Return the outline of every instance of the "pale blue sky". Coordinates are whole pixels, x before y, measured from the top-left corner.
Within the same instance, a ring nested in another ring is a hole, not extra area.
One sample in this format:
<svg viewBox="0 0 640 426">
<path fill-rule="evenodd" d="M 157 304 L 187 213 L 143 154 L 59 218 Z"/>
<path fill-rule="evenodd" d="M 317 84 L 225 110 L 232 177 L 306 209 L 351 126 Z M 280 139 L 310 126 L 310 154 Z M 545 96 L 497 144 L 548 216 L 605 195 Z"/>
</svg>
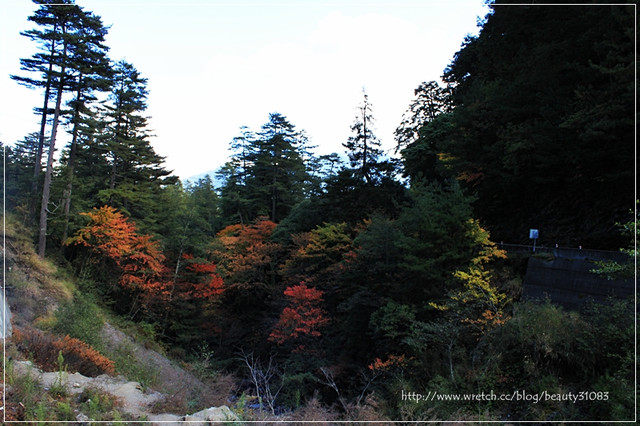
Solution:
<svg viewBox="0 0 640 426">
<path fill-rule="evenodd" d="M 394 146 L 393 132 L 413 97 L 413 90 L 423 81 L 438 80 L 468 33 L 477 34 L 477 19 L 488 12 L 482 0 L 416 1 L 245 1 L 77 0 L 78 5 L 101 16 L 105 24 L 111 26 L 107 40 L 112 60 L 127 59 L 149 80 L 148 113 L 154 136 L 152 143 L 158 153 L 166 157 L 166 166 L 182 178 L 218 168 L 228 157 L 228 144 L 244 124 L 257 131 L 272 111 L 284 114 L 299 129 L 304 129 L 319 153 L 343 152 L 342 144 L 348 137 L 363 87 L 367 89 L 377 123 L 376 133 L 387 150 Z M 19 73 L 19 59 L 35 53 L 35 45 L 18 33 L 29 26 L 27 18 L 38 7 L 28 0 L 1 0 L 0 5 L 0 92 L 4 101 L 0 105 L 0 141 L 10 144 L 39 128 L 32 108 L 41 104 L 42 93 L 22 87 L 10 80 L 9 74 Z"/>
</svg>

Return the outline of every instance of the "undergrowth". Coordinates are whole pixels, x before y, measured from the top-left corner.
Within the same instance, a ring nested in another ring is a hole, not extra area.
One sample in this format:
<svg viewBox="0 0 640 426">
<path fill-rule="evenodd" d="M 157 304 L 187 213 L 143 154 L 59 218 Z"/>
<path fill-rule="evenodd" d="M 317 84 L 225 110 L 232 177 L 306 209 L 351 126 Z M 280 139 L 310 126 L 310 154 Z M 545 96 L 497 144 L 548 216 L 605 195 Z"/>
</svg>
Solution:
<svg viewBox="0 0 640 426">
<path fill-rule="evenodd" d="M 34 372 L 28 370 L 25 374 L 18 374 L 15 370 L 13 360 L 9 360 L 5 363 L 6 371 L 2 371 L 3 367 L 0 363 L 0 374 L 4 374 L 6 378 L 6 385 L 5 404 L 3 409 L 6 422 L 18 421 L 23 422 L 58 422 L 95 421 L 130 421 L 135 420 L 132 416 L 122 413 L 119 408 L 120 404 L 117 398 L 109 394 L 93 388 L 87 388 L 79 395 L 69 392 L 66 378 L 66 371 L 63 365 L 63 357 L 59 355 L 58 362 L 60 379 L 48 389 L 43 388 L 38 381 Z M 9 342 L 10 350 L 15 351 L 14 343 Z"/>
<path fill-rule="evenodd" d="M 29 355 L 39 367 L 46 371 L 55 371 L 59 367 L 59 354 L 64 357 L 66 367 L 71 371 L 80 373 L 86 376 L 93 377 L 103 374 L 113 375 L 115 373 L 114 362 L 80 340 L 67 336 L 60 338 L 54 336 L 32 328 L 25 328 L 21 329 L 15 329 L 13 338 L 18 348 L 21 352 Z"/>
</svg>

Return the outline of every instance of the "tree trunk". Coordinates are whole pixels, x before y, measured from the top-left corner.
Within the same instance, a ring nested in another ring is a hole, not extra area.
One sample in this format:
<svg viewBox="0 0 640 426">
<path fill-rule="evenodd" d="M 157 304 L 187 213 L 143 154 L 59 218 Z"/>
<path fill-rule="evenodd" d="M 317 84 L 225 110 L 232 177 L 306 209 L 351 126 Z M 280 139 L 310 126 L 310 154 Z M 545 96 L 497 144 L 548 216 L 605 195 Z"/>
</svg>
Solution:
<svg viewBox="0 0 640 426">
<path fill-rule="evenodd" d="M 362 136 L 363 140 L 363 151 L 362 168 L 362 172 L 368 184 L 369 182 L 369 178 L 367 170 L 367 159 L 368 151 L 367 139 L 366 104 L 366 97 L 365 100 L 365 104 L 363 107 L 363 132 Z"/>
<path fill-rule="evenodd" d="M 273 179 L 272 198 L 272 206 L 271 221 L 274 222 L 276 221 L 276 216 L 277 196 L 277 191 L 276 186 L 277 182 L 276 177 L 276 168 L 274 167 Z"/>
<path fill-rule="evenodd" d="M 38 146 L 34 163 L 34 168 L 32 186 L 32 192 L 37 193 L 37 183 L 41 172 L 43 151 L 44 147 L 44 142 L 48 109 L 48 100 L 50 96 L 51 78 L 49 75 L 45 88 L 45 94 L 39 136 Z M 52 73 L 52 64 L 49 65 L 49 73 Z"/>
<path fill-rule="evenodd" d="M 47 117 L 48 113 L 48 104 L 51 88 L 51 77 L 53 70 L 53 59 L 55 52 L 55 40 L 51 40 L 51 57 L 48 70 L 45 91 L 39 137 L 38 146 L 34 163 L 34 167 L 31 191 L 32 195 L 29 210 L 30 220 L 35 218 L 36 206 L 35 199 L 38 192 L 38 186 L 42 165 L 42 158 L 44 147 L 44 143 Z M 57 24 L 54 24 L 54 33 L 57 28 Z"/>
<path fill-rule="evenodd" d="M 65 41 L 63 51 L 63 60 L 61 68 L 59 85 L 58 85 L 55 111 L 53 120 L 51 136 L 44 182 L 39 224 L 40 224 L 38 247 L 38 256 L 43 259 L 45 255 L 46 245 L 48 210 L 53 169 L 53 164 L 56 138 L 61 106 L 62 98 L 64 87 L 64 76 L 66 69 L 64 62 L 66 55 L 67 46 Z"/>
<path fill-rule="evenodd" d="M 74 117 L 73 119 L 74 125 L 72 133 L 72 139 L 69 156 L 68 165 L 68 179 L 67 186 L 64 192 L 64 229 L 62 239 L 63 243 L 67 239 L 68 233 L 71 199 L 73 185 L 74 167 L 78 134 L 79 119 L 80 113 L 79 113 L 81 97 L 82 72 L 78 77 L 78 87 L 76 95 L 76 103 L 74 111 Z"/>
<path fill-rule="evenodd" d="M 122 124 L 121 125 L 122 118 L 122 111 L 121 113 L 122 101 L 120 97 L 118 100 L 117 107 L 116 128 L 113 142 L 116 147 L 121 134 L 121 130 Z M 115 150 L 112 150 L 113 157 L 113 161 L 111 174 L 110 181 L 110 189 L 113 191 L 116 185 L 117 167 L 118 156 Z M 113 193 L 110 197 L 109 202 L 110 203 L 113 196 Z"/>
</svg>

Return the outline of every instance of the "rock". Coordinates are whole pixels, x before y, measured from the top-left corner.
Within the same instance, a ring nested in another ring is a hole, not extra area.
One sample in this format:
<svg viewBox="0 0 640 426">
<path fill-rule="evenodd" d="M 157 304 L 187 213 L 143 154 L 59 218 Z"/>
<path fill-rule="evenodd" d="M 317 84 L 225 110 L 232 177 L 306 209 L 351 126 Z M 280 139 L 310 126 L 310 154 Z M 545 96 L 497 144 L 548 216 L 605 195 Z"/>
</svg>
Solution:
<svg viewBox="0 0 640 426">
<path fill-rule="evenodd" d="M 90 420 L 90 418 L 86 415 L 82 413 L 79 413 L 76 417 L 76 421 L 82 424 L 88 424 L 88 423 Z"/>
<path fill-rule="evenodd" d="M 180 416 L 173 414 L 152 414 L 148 416 L 148 420 L 155 426 L 183 426 L 184 416 Z"/>
<path fill-rule="evenodd" d="M 238 421 L 240 420 L 236 414 L 232 412 L 230 408 L 226 406 L 221 406 L 219 407 L 212 407 L 193 414 L 185 417 L 185 422 L 198 422 L 227 421 Z"/>
</svg>

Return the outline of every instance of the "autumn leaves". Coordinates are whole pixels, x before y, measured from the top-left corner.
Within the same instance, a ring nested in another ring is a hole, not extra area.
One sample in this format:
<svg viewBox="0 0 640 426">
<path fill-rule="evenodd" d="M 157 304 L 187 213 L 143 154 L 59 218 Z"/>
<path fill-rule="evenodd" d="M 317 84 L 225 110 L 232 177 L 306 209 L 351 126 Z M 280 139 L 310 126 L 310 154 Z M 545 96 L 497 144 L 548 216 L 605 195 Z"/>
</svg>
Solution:
<svg viewBox="0 0 640 426">
<path fill-rule="evenodd" d="M 119 287 L 135 296 L 132 303 L 141 303 L 143 310 L 164 305 L 167 309 L 175 299 L 201 299 L 212 302 L 225 292 L 225 281 L 230 288 L 241 286 L 247 289 L 254 285 L 263 285 L 268 279 L 268 270 L 273 267 L 273 260 L 281 249 L 279 244 L 268 241 L 277 224 L 263 218 L 248 226 L 238 224 L 228 226 L 219 232 L 210 252 L 211 259 L 199 259 L 188 253 L 183 253 L 179 259 L 170 259 L 164 255 L 158 242 L 149 235 L 140 235 L 135 224 L 113 207 L 104 206 L 82 214 L 90 221 L 66 241 L 66 245 L 76 245 L 87 248 L 87 261 L 117 280 Z M 321 307 L 323 292 L 303 283 L 285 288 L 284 293 L 289 301 L 268 339 L 279 344 L 303 336 L 319 337 L 321 327 L 329 322 L 325 312 Z M 213 259 L 222 266 L 219 271 Z"/>
</svg>

